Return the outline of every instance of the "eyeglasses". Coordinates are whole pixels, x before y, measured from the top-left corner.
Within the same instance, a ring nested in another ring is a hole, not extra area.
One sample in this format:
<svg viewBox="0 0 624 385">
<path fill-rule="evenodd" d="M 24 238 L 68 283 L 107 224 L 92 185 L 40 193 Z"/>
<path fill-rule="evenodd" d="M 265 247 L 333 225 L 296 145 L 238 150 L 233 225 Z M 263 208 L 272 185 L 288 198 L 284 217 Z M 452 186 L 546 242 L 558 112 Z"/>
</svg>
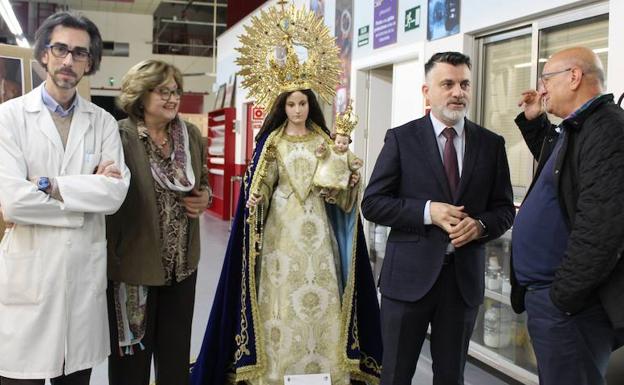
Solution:
<svg viewBox="0 0 624 385">
<path fill-rule="evenodd" d="M 66 44 L 61 43 L 47 44 L 46 48 L 50 49 L 51 53 L 58 58 L 65 58 L 70 52 L 72 55 L 72 59 L 76 61 L 83 62 L 88 60 L 92 56 L 87 49 L 82 47 L 75 47 L 74 49 L 70 50 Z"/>
<path fill-rule="evenodd" d="M 170 89 L 166 87 L 159 87 L 161 88 L 152 89 L 151 91 L 156 93 L 160 96 L 163 101 L 169 101 L 171 97 L 175 95 L 178 99 L 180 98 L 183 92 L 183 90 L 179 88 L 174 89 Z"/>
<path fill-rule="evenodd" d="M 541 81 L 544 82 L 548 81 L 550 78 L 558 74 L 564 73 L 572 70 L 573 68 L 572 67 L 558 71 L 555 71 L 546 73 L 542 73 L 540 76 Z"/>
</svg>

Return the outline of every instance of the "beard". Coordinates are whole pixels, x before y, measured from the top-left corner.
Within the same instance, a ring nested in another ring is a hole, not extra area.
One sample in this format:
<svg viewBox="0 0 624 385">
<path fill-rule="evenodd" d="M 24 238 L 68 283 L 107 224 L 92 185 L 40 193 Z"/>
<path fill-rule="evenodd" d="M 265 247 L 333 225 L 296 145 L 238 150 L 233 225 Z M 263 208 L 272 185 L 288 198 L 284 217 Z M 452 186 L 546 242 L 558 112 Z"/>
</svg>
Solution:
<svg viewBox="0 0 624 385">
<path fill-rule="evenodd" d="M 58 87 L 62 89 L 70 89 L 75 88 L 81 79 L 77 75 L 76 73 L 69 69 L 62 69 L 55 71 L 51 78 L 54 84 Z M 60 78 L 59 74 L 70 75 L 74 78 Z"/>
<path fill-rule="evenodd" d="M 446 120 L 446 123 L 451 123 L 456 124 L 466 116 L 468 107 L 468 103 L 466 101 L 462 101 L 465 105 L 463 109 L 459 110 L 454 110 L 449 108 L 445 105 L 439 106 L 431 106 L 431 109 L 434 114 L 445 120 Z"/>
</svg>

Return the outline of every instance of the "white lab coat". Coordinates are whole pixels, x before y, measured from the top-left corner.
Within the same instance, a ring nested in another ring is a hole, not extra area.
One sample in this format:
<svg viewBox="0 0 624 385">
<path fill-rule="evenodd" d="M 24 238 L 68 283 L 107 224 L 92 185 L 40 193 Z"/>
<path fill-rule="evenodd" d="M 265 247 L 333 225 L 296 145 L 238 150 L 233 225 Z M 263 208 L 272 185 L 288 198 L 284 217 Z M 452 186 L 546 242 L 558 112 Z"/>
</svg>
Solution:
<svg viewBox="0 0 624 385">
<path fill-rule="evenodd" d="M 125 164 L 117 123 L 108 112 L 79 97 L 73 117 L 65 151 L 50 112 L 42 103 L 41 86 L 22 97 L 0 104 L 0 204 L 5 220 L 15 223 L 15 227 L 7 232 L 0 246 L 0 376 L 18 379 L 35 379 L 55 377 L 66 374 L 92 367 L 107 358 L 110 352 L 106 297 L 106 260 L 105 215 L 115 213 L 125 199 L 131 175 Z M 27 179 L 35 176 L 55 177 L 64 202 L 60 202 L 41 192 Z M 113 160 L 123 175 L 122 180 L 93 174 L 97 165 L 103 160 Z"/>
</svg>

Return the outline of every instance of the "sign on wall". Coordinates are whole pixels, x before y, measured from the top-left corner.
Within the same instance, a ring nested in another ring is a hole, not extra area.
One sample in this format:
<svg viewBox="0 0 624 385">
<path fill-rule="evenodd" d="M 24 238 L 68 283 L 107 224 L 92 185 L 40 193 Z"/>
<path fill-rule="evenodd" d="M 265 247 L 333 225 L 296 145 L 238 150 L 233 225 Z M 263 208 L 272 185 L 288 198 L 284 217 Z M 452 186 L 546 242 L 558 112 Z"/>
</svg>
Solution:
<svg viewBox="0 0 624 385">
<path fill-rule="evenodd" d="M 369 44 L 369 38 L 370 32 L 369 34 L 370 26 L 368 25 L 361 27 L 358 30 L 358 47 L 364 46 Z"/>
<path fill-rule="evenodd" d="M 375 0 L 374 5 L 374 28 L 373 47 L 374 49 L 386 46 L 397 42 L 397 12 L 398 8 L 397 4 L 398 0 Z"/>
<path fill-rule="evenodd" d="M 417 28 L 420 26 L 421 10 L 420 6 L 419 6 L 406 10 L 405 14 L 404 31 L 406 32 Z"/>
</svg>

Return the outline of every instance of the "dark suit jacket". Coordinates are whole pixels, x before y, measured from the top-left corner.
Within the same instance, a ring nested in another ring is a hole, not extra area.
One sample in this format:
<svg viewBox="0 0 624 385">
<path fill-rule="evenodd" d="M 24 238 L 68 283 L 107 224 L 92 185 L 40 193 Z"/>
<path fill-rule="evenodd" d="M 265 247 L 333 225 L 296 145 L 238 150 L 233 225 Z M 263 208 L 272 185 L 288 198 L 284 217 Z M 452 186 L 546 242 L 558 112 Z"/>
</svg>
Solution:
<svg viewBox="0 0 624 385">
<path fill-rule="evenodd" d="M 405 301 L 416 301 L 423 297 L 433 286 L 442 268 L 444 256 L 449 239 L 448 235 L 436 225 L 424 225 L 423 212 L 427 200 L 447 203 L 465 207 L 465 211 L 473 218 L 482 220 L 487 229 L 487 236 L 456 249 L 454 262 L 457 281 L 465 302 L 470 306 L 476 306 L 483 302 L 484 282 L 485 242 L 497 238 L 510 228 L 515 214 L 509 171 L 503 138 L 480 126 L 465 119 L 465 149 L 462 172 L 456 200 L 451 195 L 431 120 L 426 116 L 387 131 L 383 147 L 377 161 L 362 201 L 362 213 L 369 221 L 391 227 L 380 279 L 380 286 L 383 296 Z"/>
</svg>

